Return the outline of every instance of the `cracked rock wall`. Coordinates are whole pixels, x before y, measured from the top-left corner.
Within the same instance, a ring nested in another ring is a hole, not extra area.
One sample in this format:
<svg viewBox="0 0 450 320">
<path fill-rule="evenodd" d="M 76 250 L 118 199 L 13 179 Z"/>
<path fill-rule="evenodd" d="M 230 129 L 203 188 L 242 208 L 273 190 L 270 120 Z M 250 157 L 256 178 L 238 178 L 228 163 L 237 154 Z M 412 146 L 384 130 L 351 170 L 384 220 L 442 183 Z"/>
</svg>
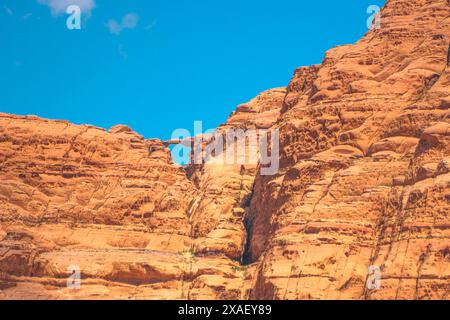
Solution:
<svg viewBox="0 0 450 320">
<path fill-rule="evenodd" d="M 403 299 L 448 299 L 450 294 L 450 52 L 450 4 L 448 0 L 390 0 L 382 10 L 381 29 L 369 31 L 357 44 L 337 47 L 327 52 L 322 64 L 297 69 L 288 87 L 269 90 L 237 108 L 218 130 L 272 128 L 280 129 L 280 170 L 275 176 L 261 176 L 258 164 L 224 165 L 211 158 L 207 163 L 183 168 L 172 163 L 167 145 L 156 139 L 146 140 L 126 126 L 115 126 L 108 131 L 87 125 L 77 126 L 67 122 L 0 114 L 0 299 Z M 67 289 L 68 266 L 80 266 L 82 283 L 80 290 Z M 380 266 L 382 276 L 381 289 L 367 290 L 368 267 Z"/>
<path fill-rule="evenodd" d="M 249 256 L 257 269 L 250 297 L 269 299 L 448 299 L 450 291 L 450 225 L 449 124 L 450 72 L 448 60 L 450 36 L 450 7 L 448 1 L 398 1 L 389 1 L 382 10 L 381 29 L 370 31 L 354 45 L 341 46 L 328 51 L 322 64 L 297 70 L 288 87 L 281 115 L 275 126 L 280 129 L 281 169 L 278 175 L 271 177 L 257 176 L 249 216 L 251 222 Z M 382 288 L 370 292 L 365 286 L 370 265 L 380 266 L 382 276 Z"/>
</svg>

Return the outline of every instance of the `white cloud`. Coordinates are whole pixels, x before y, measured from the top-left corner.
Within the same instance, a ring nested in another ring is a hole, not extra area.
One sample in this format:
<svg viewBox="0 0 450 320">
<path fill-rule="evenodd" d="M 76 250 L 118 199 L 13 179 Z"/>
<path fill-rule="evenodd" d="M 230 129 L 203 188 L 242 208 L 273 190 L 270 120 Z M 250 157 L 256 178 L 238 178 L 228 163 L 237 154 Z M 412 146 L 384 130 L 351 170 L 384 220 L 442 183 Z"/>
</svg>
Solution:
<svg viewBox="0 0 450 320">
<path fill-rule="evenodd" d="M 118 48 L 118 52 L 121 57 L 125 60 L 127 60 L 128 56 L 128 55 L 125 50 L 123 44 L 119 44 Z"/>
<path fill-rule="evenodd" d="M 155 26 L 157 22 L 158 21 L 154 20 L 152 22 L 144 27 L 144 30 L 148 31 L 149 30 L 153 29 Z"/>
<path fill-rule="evenodd" d="M 28 13 L 24 14 L 21 18 L 23 20 L 28 20 L 32 15 L 32 13 Z"/>
<path fill-rule="evenodd" d="M 107 26 L 109 30 L 112 34 L 116 34 L 116 35 L 120 34 L 122 28 L 121 27 L 115 20 L 112 19 L 107 22 Z"/>
<path fill-rule="evenodd" d="M 135 14 L 131 13 L 125 15 L 122 20 L 122 24 L 123 28 L 134 29 L 137 25 L 139 17 Z"/>
<path fill-rule="evenodd" d="M 118 35 L 125 29 L 133 29 L 137 26 L 139 19 L 138 15 L 134 13 L 129 13 L 122 17 L 122 19 L 120 23 L 119 24 L 116 20 L 112 19 L 109 20 L 106 25 L 111 33 L 117 35 Z"/>
<path fill-rule="evenodd" d="M 82 14 L 90 16 L 91 12 L 96 6 L 95 0 L 37 0 L 37 2 L 46 5 L 51 8 L 52 15 L 56 16 L 60 14 L 65 13 L 66 9 L 71 5 L 76 5 L 80 7 Z"/>
<path fill-rule="evenodd" d="M 4 9 L 6 13 L 6 14 L 11 15 L 13 15 L 13 11 L 8 7 L 7 7 L 5 4 Z"/>
</svg>

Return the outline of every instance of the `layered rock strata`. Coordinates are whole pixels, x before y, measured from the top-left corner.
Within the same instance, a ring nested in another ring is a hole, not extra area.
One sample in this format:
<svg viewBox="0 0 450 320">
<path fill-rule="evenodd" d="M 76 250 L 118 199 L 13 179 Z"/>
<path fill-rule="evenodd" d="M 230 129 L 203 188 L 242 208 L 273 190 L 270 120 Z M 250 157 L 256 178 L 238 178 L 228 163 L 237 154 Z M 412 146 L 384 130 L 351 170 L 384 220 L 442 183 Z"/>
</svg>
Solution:
<svg viewBox="0 0 450 320">
<path fill-rule="evenodd" d="M 337 47 L 327 52 L 322 64 L 297 69 L 288 87 L 269 90 L 237 108 L 216 132 L 223 133 L 230 129 L 277 129 L 280 133 L 279 171 L 274 175 L 262 175 L 259 163 L 226 163 L 219 161 L 221 154 L 215 154 L 203 163 L 182 167 L 172 162 L 167 144 L 157 139 L 146 140 L 126 126 L 115 126 L 108 131 L 87 125 L 77 126 L 67 122 L 0 114 L 0 299 L 431 299 L 449 299 L 450 293 L 450 3 L 446 0 L 390 0 L 381 11 L 381 28 L 371 30 L 356 44 Z M 375 290 L 368 289 L 369 269 L 372 265 L 380 269 L 381 286 Z M 66 284 L 75 267 L 81 272 L 81 287 L 75 290 Z"/>
</svg>

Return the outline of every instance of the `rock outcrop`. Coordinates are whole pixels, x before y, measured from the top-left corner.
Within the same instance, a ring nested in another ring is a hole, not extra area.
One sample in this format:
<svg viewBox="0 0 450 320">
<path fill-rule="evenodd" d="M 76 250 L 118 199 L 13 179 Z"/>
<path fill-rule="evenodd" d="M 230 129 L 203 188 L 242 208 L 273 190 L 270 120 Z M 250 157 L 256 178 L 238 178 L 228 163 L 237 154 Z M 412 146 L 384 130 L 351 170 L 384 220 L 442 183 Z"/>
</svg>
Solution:
<svg viewBox="0 0 450 320">
<path fill-rule="evenodd" d="M 225 134 L 228 129 L 278 129 L 280 133 L 280 167 L 276 175 L 262 175 L 259 163 L 222 163 L 215 153 L 203 163 L 182 167 L 172 163 L 168 144 L 157 139 L 146 140 L 126 126 L 114 126 L 108 131 L 87 125 L 77 126 L 67 122 L 0 114 L 0 299 L 414 299 L 450 299 L 450 293 L 450 3 L 446 0 L 389 0 L 381 13 L 381 28 L 371 30 L 356 44 L 337 47 L 328 51 L 322 64 L 297 69 L 288 87 L 268 90 L 237 109 L 216 132 Z M 370 265 L 381 271 L 381 287 L 371 291 L 367 285 Z M 77 267 L 81 273 L 81 287 L 76 290 L 67 285 L 68 277 Z"/>
<path fill-rule="evenodd" d="M 388 1 L 381 13 L 381 29 L 374 29 L 354 45 L 337 47 L 329 51 L 321 65 L 298 69 L 289 85 L 281 115 L 276 125 L 280 130 L 281 168 L 278 175 L 270 177 L 257 177 L 249 215 L 251 230 L 249 253 L 250 261 L 257 263 L 257 275 L 250 297 L 272 299 L 445 299 L 450 294 L 450 266 L 448 252 L 450 245 L 450 176 L 446 168 L 450 152 L 448 99 L 450 94 L 448 55 L 450 36 L 450 7 L 448 1 Z M 379 290 L 367 291 L 368 268 L 372 265 L 379 266 L 382 278 L 382 286 Z"/>
</svg>

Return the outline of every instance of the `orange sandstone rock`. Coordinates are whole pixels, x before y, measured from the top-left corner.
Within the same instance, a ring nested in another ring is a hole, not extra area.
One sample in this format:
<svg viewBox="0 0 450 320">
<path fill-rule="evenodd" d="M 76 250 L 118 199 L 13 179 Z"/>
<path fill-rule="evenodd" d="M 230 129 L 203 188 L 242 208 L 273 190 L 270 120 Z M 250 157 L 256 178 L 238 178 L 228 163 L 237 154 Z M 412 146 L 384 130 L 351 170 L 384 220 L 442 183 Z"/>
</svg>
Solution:
<svg viewBox="0 0 450 320">
<path fill-rule="evenodd" d="M 77 126 L 67 122 L 0 114 L 0 299 L 300 299 L 450 299 L 450 65 L 449 60 L 450 26 L 450 7 L 447 0 L 389 0 L 381 13 L 381 29 L 370 30 L 357 44 L 337 47 L 327 52 L 322 64 L 297 69 L 288 87 L 269 90 L 237 108 L 216 132 L 223 133 L 230 129 L 280 129 L 280 171 L 274 176 L 261 175 L 261 165 L 219 162 L 220 154 L 215 154 L 204 163 L 181 167 L 172 163 L 167 145 L 186 141 L 163 142 L 157 139 L 146 140 L 126 126 L 114 126 L 108 131 L 90 126 Z M 369 266 L 378 266 L 381 272 L 381 287 L 376 290 L 367 288 Z M 82 282 L 79 290 L 66 287 L 71 266 L 80 267 Z"/>
</svg>

